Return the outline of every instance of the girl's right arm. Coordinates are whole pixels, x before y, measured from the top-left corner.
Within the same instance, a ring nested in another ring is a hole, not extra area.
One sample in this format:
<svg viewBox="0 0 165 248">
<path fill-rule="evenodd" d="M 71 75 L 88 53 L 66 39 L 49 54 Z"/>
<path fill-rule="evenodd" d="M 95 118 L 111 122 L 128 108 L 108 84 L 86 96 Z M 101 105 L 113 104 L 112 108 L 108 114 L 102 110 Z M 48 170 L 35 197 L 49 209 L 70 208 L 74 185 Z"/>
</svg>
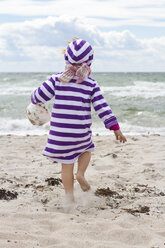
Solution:
<svg viewBox="0 0 165 248">
<path fill-rule="evenodd" d="M 47 101 L 51 100 L 55 94 L 55 76 L 53 75 L 52 77 L 47 80 L 39 87 L 35 90 L 34 91 L 31 96 L 31 102 L 34 104 L 45 103 Z"/>
</svg>

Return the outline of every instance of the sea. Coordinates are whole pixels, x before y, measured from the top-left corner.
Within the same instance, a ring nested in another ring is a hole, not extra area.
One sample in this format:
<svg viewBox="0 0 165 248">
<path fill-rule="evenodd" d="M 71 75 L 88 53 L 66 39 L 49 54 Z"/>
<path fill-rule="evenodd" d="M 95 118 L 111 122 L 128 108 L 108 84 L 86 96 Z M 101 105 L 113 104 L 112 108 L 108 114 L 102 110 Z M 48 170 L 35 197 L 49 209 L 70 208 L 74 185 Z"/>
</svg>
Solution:
<svg viewBox="0 0 165 248">
<path fill-rule="evenodd" d="M 92 73 L 91 77 L 97 80 L 101 88 L 102 93 L 118 120 L 122 132 L 126 135 L 148 135 L 152 134 L 159 135 L 165 135 L 165 73 L 109 73 Z M 26 117 L 26 109 L 30 102 L 30 96 L 33 90 L 39 86 L 54 73 L 0 73 L 0 135 L 14 134 L 15 135 L 39 135 L 48 134 L 49 128 L 49 123 L 39 127 L 37 126 L 33 126 Z M 92 129 L 93 135 L 106 135 L 113 134 L 113 131 L 108 131 L 93 109 L 92 110 L 92 116 L 93 120 Z M 46 103 L 51 112 L 51 109 L 54 101 L 53 99 Z"/>
</svg>

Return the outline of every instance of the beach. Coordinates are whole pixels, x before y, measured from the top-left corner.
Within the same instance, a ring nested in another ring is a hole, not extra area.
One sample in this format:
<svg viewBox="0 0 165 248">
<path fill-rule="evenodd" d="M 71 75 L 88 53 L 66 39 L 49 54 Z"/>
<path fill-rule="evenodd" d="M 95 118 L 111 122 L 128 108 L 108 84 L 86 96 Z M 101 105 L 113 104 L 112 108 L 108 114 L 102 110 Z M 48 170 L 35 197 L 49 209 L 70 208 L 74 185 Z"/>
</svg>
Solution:
<svg viewBox="0 0 165 248">
<path fill-rule="evenodd" d="M 165 248 L 165 158 L 164 154 L 165 148 L 165 141 L 164 136 L 154 134 L 152 135 L 145 135 L 127 136 L 127 143 L 123 144 L 115 140 L 114 135 L 100 136 L 94 136 L 95 151 L 92 155 L 92 159 L 86 173 L 86 177 L 91 186 L 91 191 L 83 193 L 75 179 L 75 205 L 68 205 L 65 201 L 65 196 L 63 186 L 61 182 L 61 166 L 52 162 L 41 154 L 46 144 L 47 136 L 25 135 L 26 136 L 6 135 L 0 136 L 0 157 L 1 161 L 0 172 L 0 247 L 6 248 L 10 247 L 15 248 L 34 248 L 38 247 L 53 248 L 72 248 L 76 247 L 83 248 Z M 75 175 L 77 166 L 75 163 Z"/>
</svg>

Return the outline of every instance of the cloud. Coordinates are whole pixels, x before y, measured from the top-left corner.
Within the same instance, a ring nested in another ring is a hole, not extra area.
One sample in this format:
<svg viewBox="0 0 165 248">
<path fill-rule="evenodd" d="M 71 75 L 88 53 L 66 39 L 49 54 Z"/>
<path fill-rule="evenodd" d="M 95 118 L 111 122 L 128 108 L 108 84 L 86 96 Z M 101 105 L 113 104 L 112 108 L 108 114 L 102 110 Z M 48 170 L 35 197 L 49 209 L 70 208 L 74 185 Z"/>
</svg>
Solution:
<svg viewBox="0 0 165 248">
<path fill-rule="evenodd" d="M 64 16 L 57 18 L 53 17 L 49 17 L 44 19 L 37 19 L 33 21 L 26 21 L 22 23 L 8 23 L 0 25 L 0 35 L 2 46 L 5 48 L 0 51 L 2 56 L 4 50 L 9 50 L 6 59 L 8 60 L 13 58 L 14 54 L 21 59 L 25 59 L 29 57 L 33 59 L 37 57 L 36 54 L 39 54 L 38 57 L 43 58 L 40 48 L 43 48 L 43 53 L 49 56 L 54 54 L 53 50 L 56 51 L 57 47 L 61 47 L 66 46 L 66 40 L 70 39 L 76 36 L 81 37 L 83 34 L 83 38 L 86 39 L 94 45 L 99 44 L 102 40 L 100 33 L 97 29 L 84 23 L 81 19 L 76 18 L 64 17 Z M 28 50 L 34 50 L 34 54 Z M 4 59 L 6 54 L 4 51 Z"/>
<path fill-rule="evenodd" d="M 115 31 L 111 32 L 107 32 L 103 34 L 106 46 L 107 47 L 110 49 L 117 50 L 115 49 L 126 50 L 138 50 L 144 48 L 144 47 L 143 43 L 132 34 L 129 30 L 124 30 L 126 31 L 118 32 Z"/>
<path fill-rule="evenodd" d="M 80 17 L 84 17 L 88 18 L 89 24 L 94 23 L 98 26 L 121 26 L 125 25 L 156 26 L 165 26 L 165 21 L 162 22 L 158 17 L 162 19 L 165 18 L 165 7 L 164 0 L 150 0 L 149 4 L 147 0 L 141 0 L 135 1 L 129 0 L 125 1 L 121 0 L 116 1 L 110 0 L 109 1 L 103 0 L 100 1 L 96 0 L 61 0 L 43 1 L 21 0 L 0 0 L 0 14 L 4 14 L 24 16 L 35 16 L 33 17 L 42 16 L 60 16 L 62 15 L 73 16 L 76 14 Z"/>
<path fill-rule="evenodd" d="M 36 19 L 32 21 L 27 21 L 20 23 L 6 23 L 0 25 L 0 70 L 12 70 L 31 71 L 51 71 L 55 69 L 62 71 L 64 64 L 61 51 L 66 45 L 66 40 L 76 36 L 88 40 L 94 48 L 95 52 L 95 62 L 93 66 L 95 71 L 150 71 L 154 70 L 158 71 L 164 70 L 162 65 L 165 60 L 165 37 L 150 39 L 138 39 L 133 33 L 127 30 L 120 32 L 113 31 L 109 32 L 102 32 L 100 29 L 93 25 L 89 25 L 86 19 L 84 18 L 62 16 L 60 17 L 49 17 L 40 19 Z M 5 69 L 4 62 L 9 66 Z"/>
</svg>

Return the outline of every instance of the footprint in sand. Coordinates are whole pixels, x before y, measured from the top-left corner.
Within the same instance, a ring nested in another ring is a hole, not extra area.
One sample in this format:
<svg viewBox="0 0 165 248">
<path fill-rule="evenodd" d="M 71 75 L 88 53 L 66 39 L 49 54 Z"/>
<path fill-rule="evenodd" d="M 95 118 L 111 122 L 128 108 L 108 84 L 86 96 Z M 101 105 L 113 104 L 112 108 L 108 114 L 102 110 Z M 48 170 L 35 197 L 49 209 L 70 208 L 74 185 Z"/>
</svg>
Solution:
<svg viewBox="0 0 165 248">
<path fill-rule="evenodd" d="M 154 166 L 154 163 L 145 163 L 142 165 L 147 166 Z"/>
</svg>

